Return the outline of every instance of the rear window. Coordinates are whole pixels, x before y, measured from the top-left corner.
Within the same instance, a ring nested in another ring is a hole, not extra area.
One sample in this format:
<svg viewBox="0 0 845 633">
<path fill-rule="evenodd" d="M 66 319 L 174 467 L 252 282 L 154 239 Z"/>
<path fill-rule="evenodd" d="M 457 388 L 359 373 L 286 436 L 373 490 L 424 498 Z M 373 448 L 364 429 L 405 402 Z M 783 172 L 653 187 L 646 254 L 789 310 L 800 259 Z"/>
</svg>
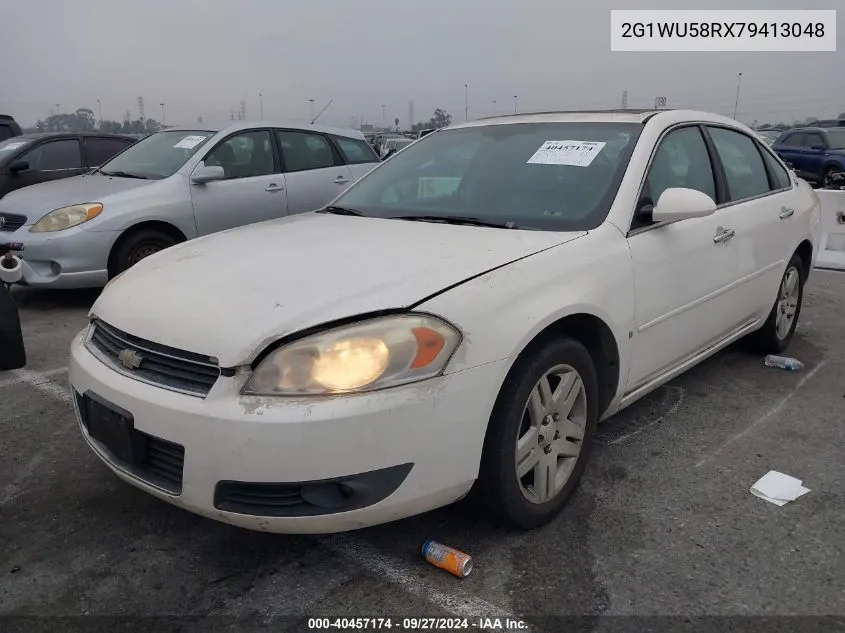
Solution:
<svg viewBox="0 0 845 633">
<path fill-rule="evenodd" d="M 369 144 L 365 140 L 336 136 L 333 139 L 339 148 L 345 162 L 351 164 L 378 162 L 378 158 Z"/>
<path fill-rule="evenodd" d="M 838 150 L 845 149 L 845 128 L 841 129 L 829 130 L 826 132 L 829 148 Z"/>
</svg>

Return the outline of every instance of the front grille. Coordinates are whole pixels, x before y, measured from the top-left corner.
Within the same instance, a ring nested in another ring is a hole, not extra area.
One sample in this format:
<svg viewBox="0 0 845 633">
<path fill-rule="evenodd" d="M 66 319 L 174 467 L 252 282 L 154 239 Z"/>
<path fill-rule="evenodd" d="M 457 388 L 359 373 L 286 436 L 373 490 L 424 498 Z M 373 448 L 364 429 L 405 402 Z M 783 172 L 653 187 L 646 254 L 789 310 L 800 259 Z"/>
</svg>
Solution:
<svg viewBox="0 0 845 633">
<path fill-rule="evenodd" d="M 154 478 L 165 484 L 170 489 L 176 492 L 181 492 L 185 450 L 183 446 L 152 436 L 147 435 L 147 449 L 146 460 L 143 466 L 143 470 Z"/>
<path fill-rule="evenodd" d="M 89 346 L 94 348 L 102 360 L 122 373 L 141 381 L 167 389 L 201 397 L 205 397 L 220 376 L 221 371 L 219 365 L 209 357 L 168 347 L 133 336 L 98 320 L 92 324 L 93 330 L 89 340 Z"/>
<path fill-rule="evenodd" d="M 26 216 L 4 213 L 0 213 L 0 231 L 12 232 L 23 226 L 26 221 Z"/>
<path fill-rule="evenodd" d="M 261 484 L 226 481 L 219 483 L 215 492 L 215 506 L 220 509 L 243 514 L 258 516 L 293 516 L 308 514 L 307 509 L 308 505 L 301 495 L 302 486 L 285 484 Z"/>
</svg>

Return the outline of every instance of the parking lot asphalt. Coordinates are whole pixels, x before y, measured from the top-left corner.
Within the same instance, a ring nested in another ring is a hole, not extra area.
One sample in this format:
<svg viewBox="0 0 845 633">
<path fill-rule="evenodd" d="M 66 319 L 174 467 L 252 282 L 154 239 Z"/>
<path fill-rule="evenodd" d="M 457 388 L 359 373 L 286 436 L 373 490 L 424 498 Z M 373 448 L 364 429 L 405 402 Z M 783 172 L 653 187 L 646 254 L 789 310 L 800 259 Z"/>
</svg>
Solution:
<svg viewBox="0 0 845 633">
<path fill-rule="evenodd" d="M 845 630 L 845 502 L 845 424 L 845 274 L 815 270 L 807 289 L 799 328 L 789 352 L 807 365 L 797 373 L 765 367 L 761 358 L 734 345 L 604 423 L 584 479 L 568 507 L 551 525 L 528 533 L 509 532 L 485 522 L 466 502 L 391 524 L 342 535 L 303 537 L 252 532 L 213 522 L 161 502 L 119 481 L 89 450 L 79 435 L 69 403 L 66 368 L 69 341 L 84 324 L 97 292 L 47 292 L 16 288 L 29 360 L 27 369 L 0 374 L 0 630 L 152 630 L 247 630 L 306 631 L 309 617 L 468 617 L 470 630 L 479 630 L 479 617 L 521 619 L 535 630 L 743 630 Z M 750 485 L 771 469 L 800 478 L 812 492 L 781 508 L 750 495 Z M 426 564 L 419 556 L 420 545 L 431 537 L 472 554 L 476 569 L 462 581 Z M 412 630 L 411 623 L 394 622 L 393 630 Z"/>
</svg>

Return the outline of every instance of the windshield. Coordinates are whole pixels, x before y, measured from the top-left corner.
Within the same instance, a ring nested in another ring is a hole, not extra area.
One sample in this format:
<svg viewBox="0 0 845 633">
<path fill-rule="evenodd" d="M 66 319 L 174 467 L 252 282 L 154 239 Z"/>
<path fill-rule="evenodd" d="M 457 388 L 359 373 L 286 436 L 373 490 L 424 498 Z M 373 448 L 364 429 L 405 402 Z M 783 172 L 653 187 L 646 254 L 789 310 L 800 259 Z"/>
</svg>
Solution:
<svg viewBox="0 0 845 633">
<path fill-rule="evenodd" d="M 639 123 L 595 123 L 539 123 L 491 125 L 445 130 L 416 142 L 372 172 L 340 197 L 335 204 L 367 216 L 387 218 L 422 216 L 437 218 L 472 218 L 511 228 L 570 231 L 595 228 L 603 222 L 609 210 L 642 127 Z"/>
<path fill-rule="evenodd" d="M 827 135 L 830 149 L 840 150 L 845 149 L 845 128 L 841 129 L 827 130 Z"/>
<path fill-rule="evenodd" d="M 157 132 L 139 141 L 103 165 L 99 171 L 107 175 L 112 175 L 153 179 L 163 179 L 172 175 L 182 167 L 189 158 L 195 154 L 214 133 L 209 131 L 174 131 Z"/>
<path fill-rule="evenodd" d="M 34 139 L 16 137 L 12 137 L 2 141 L 0 141 L 0 159 L 8 156 L 8 152 L 12 152 L 21 148 L 30 143 Z"/>
</svg>

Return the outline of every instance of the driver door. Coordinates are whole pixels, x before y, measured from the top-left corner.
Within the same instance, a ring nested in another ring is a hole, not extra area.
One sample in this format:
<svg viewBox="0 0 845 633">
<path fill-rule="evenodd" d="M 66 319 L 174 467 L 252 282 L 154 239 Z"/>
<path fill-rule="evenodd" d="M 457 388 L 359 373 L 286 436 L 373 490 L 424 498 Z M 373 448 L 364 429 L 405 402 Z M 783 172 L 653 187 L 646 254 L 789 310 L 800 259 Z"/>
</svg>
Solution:
<svg viewBox="0 0 845 633">
<path fill-rule="evenodd" d="M 649 211 L 667 188 L 680 187 L 701 191 L 718 203 L 720 199 L 709 151 L 698 125 L 674 128 L 661 140 L 642 188 L 638 205 L 628 238 L 634 272 L 636 304 L 636 322 L 632 337 L 632 361 L 627 391 L 633 390 L 719 341 L 738 327 L 741 311 L 736 305 L 734 290 L 738 275 L 738 252 L 731 234 L 731 208 L 723 208 L 706 217 L 656 224 L 650 221 Z"/>
</svg>

